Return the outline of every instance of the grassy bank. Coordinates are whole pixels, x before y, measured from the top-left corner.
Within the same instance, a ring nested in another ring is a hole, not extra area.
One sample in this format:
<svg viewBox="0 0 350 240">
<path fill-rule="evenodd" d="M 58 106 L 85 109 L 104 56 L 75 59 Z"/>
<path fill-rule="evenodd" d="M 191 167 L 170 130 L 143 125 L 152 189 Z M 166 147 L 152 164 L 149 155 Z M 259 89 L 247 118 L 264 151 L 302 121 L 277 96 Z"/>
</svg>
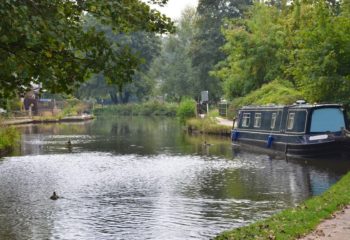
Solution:
<svg viewBox="0 0 350 240">
<path fill-rule="evenodd" d="M 186 121 L 186 127 L 189 132 L 195 132 L 209 134 L 230 136 L 231 131 L 232 127 L 230 126 L 219 125 L 215 118 L 210 117 L 206 117 L 207 118 L 191 118 L 187 120 Z"/>
<path fill-rule="evenodd" d="M 4 127 L 2 126 L 0 130 L 0 157 L 7 155 L 18 143 L 20 138 L 20 136 L 18 132 L 15 128 L 11 127 Z"/>
<path fill-rule="evenodd" d="M 228 239 L 281 239 L 285 240 L 298 238 L 310 232 L 324 219 L 330 218 L 334 212 L 341 209 L 346 205 L 350 204 L 350 173 L 346 174 L 340 181 L 331 187 L 330 189 L 320 196 L 309 199 L 297 207 L 285 210 L 265 220 L 257 222 L 251 225 L 225 232 L 214 239 Z"/>
<path fill-rule="evenodd" d="M 171 103 L 148 102 L 144 102 L 146 103 L 132 104 L 126 104 L 112 105 L 101 107 L 97 107 L 93 110 L 95 115 L 110 114 L 115 114 L 129 116 L 135 115 L 152 116 L 176 116 L 177 104 Z"/>
</svg>

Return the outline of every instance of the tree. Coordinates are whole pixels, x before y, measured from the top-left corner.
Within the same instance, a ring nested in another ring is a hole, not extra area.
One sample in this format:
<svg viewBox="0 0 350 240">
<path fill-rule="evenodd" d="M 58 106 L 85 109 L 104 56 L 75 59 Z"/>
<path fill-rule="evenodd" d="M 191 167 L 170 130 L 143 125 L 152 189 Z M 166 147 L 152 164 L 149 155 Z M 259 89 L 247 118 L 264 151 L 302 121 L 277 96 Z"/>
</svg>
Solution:
<svg viewBox="0 0 350 240">
<path fill-rule="evenodd" d="M 349 46 L 350 34 L 350 19 L 346 1 L 340 3 L 326 0 L 317 0 L 313 1 L 296 1 L 291 5 L 276 5 L 256 3 L 249 13 L 241 20 L 231 21 L 224 32 L 227 42 L 223 48 L 228 55 L 226 60 L 217 65 L 217 70 L 212 73 L 224 81 L 226 95 L 232 98 L 243 96 L 259 88 L 264 84 L 277 80 L 289 81 L 302 93 L 306 100 L 313 102 L 342 102 L 349 103 L 348 94 L 350 90 L 350 50 Z"/>
<path fill-rule="evenodd" d="M 137 32 L 127 35 L 123 34 L 119 35 L 114 34 L 109 27 L 96 24 L 96 21 L 90 21 L 95 27 L 103 30 L 107 36 L 109 43 L 117 49 L 120 46 L 126 46 L 130 48 L 130 51 L 140 59 L 141 63 L 133 75 L 131 82 L 120 84 L 113 84 L 108 77 L 105 76 L 103 72 L 94 75 L 85 83 L 80 87 L 76 94 L 80 98 L 86 98 L 105 99 L 109 97 L 113 103 L 117 104 L 120 103 L 128 103 L 132 97 L 132 99 L 141 101 L 149 95 L 153 89 L 154 83 L 146 74 L 149 69 L 153 59 L 160 53 L 160 37 L 155 35 L 154 33 Z"/>
<path fill-rule="evenodd" d="M 44 88 L 53 92 L 70 92 L 92 73 L 98 73 L 102 71 L 114 84 L 121 84 L 129 81 L 140 61 L 126 45 L 117 49 L 112 48 L 104 34 L 93 27 L 84 28 L 84 16 L 91 15 L 103 24 L 111 26 L 115 33 L 128 33 L 142 30 L 151 32 L 164 33 L 173 31 L 173 25 L 170 19 L 149 7 L 146 3 L 136 0 L 40 0 L 36 1 L 32 0 L 23 1 L 15 0 L 0 1 L 0 16 L 1 20 L 0 27 L 0 96 L 5 97 L 29 88 L 31 83 L 42 83 Z M 165 4 L 168 0 L 151 0 L 150 2 L 161 4 Z"/>
<path fill-rule="evenodd" d="M 227 98 L 241 97 L 269 82 L 281 76 L 283 72 L 283 67 L 288 58 L 284 50 L 289 47 L 287 41 L 288 39 L 287 34 L 284 30 L 283 24 L 285 13 L 273 6 L 257 3 L 247 12 L 245 19 L 241 19 L 231 20 L 228 24 L 227 28 L 223 31 L 227 42 L 222 49 L 228 56 L 225 60 L 219 63 L 216 68 L 218 70 L 212 72 L 213 75 L 223 80 L 223 84 L 225 93 Z"/>
<path fill-rule="evenodd" d="M 158 81 L 161 94 L 166 95 L 168 99 L 178 101 L 184 96 L 195 97 L 197 93 L 195 90 L 196 88 L 193 76 L 193 70 L 191 64 L 191 59 L 189 56 L 189 52 L 194 32 L 194 23 L 196 16 L 195 8 L 186 8 L 182 14 L 177 26 L 177 33 L 163 38 L 163 46 L 161 54 L 154 62 L 151 67 L 150 76 Z"/>
<path fill-rule="evenodd" d="M 196 31 L 192 45 L 191 53 L 192 59 L 192 64 L 195 70 L 196 74 L 197 89 L 199 92 L 203 90 L 208 90 L 210 95 L 210 99 L 217 100 L 221 97 L 222 93 L 221 83 L 218 78 L 212 77 L 209 73 L 217 63 L 221 61 L 225 58 L 225 54 L 219 48 L 224 44 L 225 40 L 221 32 L 221 28 L 224 24 L 226 19 L 237 18 L 241 17 L 245 9 L 252 4 L 252 0 L 199 0 L 197 10 L 198 18 L 196 24 L 197 31 Z"/>
<path fill-rule="evenodd" d="M 350 87 L 350 26 L 349 9 L 345 7 L 347 3 L 346 1 L 342 2 L 340 8 L 340 12 L 334 11 L 329 2 L 321 0 L 309 4 L 303 3 L 295 7 L 298 9 L 296 17 L 299 28 L 295 33 L 294 42 L 295 47 L 290 56 L 291 63 L 289 67 L 288 71 L 294 78 L 298 86 L 302 91 L 308 100 L 314 102 L 341 102 L 350 103 L 349 97 Z"/>
</svg>

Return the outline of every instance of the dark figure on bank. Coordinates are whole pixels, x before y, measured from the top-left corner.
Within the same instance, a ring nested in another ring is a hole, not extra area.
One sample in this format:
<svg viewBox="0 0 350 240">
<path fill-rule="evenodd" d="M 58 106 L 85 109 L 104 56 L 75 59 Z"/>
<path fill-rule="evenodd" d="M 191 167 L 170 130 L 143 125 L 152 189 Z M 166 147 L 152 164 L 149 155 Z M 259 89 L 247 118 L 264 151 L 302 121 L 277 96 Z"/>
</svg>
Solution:
<svg viewBox="0 0 350 240">
<path fill-rule="evenodd" d="M 207 143 L 205 140 L 203 144 L 205 147 L 211 146 L 213 144 Z"/>
<path fill-rule="evenodd" d="M 70 138 L 67 142 L 67 147 L 69 152 L 72 152 L 72 144 Z"/>
<path fill-rule="evenodd" d="M 54 190 L 52 197 L 51 195 L 50 199 L 53 200 L 57 200 L 59 197 Z"/>
</svg>

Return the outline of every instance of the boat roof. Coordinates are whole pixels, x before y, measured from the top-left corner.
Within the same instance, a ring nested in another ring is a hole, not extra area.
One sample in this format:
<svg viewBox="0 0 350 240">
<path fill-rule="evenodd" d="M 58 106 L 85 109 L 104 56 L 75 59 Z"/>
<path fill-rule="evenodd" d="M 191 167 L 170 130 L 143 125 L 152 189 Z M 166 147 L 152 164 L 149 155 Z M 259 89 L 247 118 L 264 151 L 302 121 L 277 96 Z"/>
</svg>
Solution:
<svg viewBox="0 0 350 240">
<path fill-rule="evenodd" d="M 302 104 L 284 105 L 275 105 L 275 104 L 259 106 L 253 105 L 245 106 L 240 109 L 243 110 L 255 110 L 260 109 L 258 110 L 278 109 L 288 108 L 295 109 L 307 109 L 316 108 L 335 107 L 342 107 L 342 105 L 340 104 L 312 104 L 304 103 L 306 104 Z"/>
</svg>

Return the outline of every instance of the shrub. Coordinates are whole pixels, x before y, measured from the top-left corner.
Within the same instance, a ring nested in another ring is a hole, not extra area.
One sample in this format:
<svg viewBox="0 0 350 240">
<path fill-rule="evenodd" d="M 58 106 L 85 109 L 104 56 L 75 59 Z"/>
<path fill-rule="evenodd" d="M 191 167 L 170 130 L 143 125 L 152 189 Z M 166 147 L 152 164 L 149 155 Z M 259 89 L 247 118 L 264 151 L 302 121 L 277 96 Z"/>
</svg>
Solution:
<svg viewBox="0 0 350 240">
<path fill-rule="evenodd" d="M 180 121 L 184 122 L 185 120 L 195 116 L 196 114 L 196 102 L 192 99 L 191 99 L 188 98 L 181 101 L 179 106 L 177 110 L 177 117 L 179 117 Z"/>
<path fill-rule="evenodd" d="M 20 137 L 20 136 L 17 130 L 13 127 L 7 127 L 5 128 L 1 128 L 0 131 L 0 150 L 1 150 L 14 147 L 17 143 Z"/>
</svg>

